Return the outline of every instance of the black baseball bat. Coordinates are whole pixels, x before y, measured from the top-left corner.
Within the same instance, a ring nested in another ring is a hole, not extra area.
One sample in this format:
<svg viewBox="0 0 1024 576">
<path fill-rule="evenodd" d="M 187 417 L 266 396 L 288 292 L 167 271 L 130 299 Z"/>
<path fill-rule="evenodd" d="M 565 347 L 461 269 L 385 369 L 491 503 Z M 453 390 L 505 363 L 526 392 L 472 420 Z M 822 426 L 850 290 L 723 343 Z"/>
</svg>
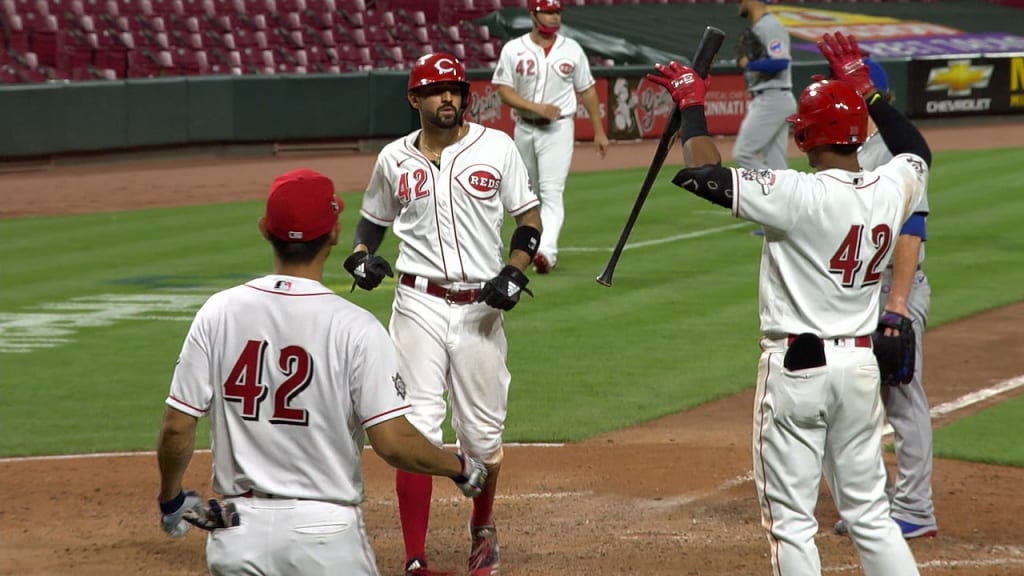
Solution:
<svg viewBox="0 0 1024 576">
<path fill-rule="evenodd" d="M 612 277 L 627 240 L 668 153 L 677 138 L 682 122 L 682 116 L 679 107 L 675 107 L 661 137 L 652 161 L 628 219 L 604 271 L 595 279 L 598 283 L 607 287 L 612 286 Z M 702 78 L 706 78 L 710 70 L 712 63 L 725 39 L 724 31 L 712 26 L 707 26 L 699 44 L 693 62 L 692 67 Z"/>
</svg>

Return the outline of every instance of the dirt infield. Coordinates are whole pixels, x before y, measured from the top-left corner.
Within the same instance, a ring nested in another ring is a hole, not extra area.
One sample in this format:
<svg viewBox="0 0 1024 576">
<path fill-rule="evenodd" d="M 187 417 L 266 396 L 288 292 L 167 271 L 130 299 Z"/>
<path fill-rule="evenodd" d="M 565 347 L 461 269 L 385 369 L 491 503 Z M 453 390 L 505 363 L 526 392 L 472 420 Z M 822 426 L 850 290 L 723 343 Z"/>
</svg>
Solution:
<svg viewBox="0 0 1024 576">
<path fill-rule="evenodd" d="M 769 574 L 768 547 L 759 520 L 750 467 L 752 390 L 679 414 L 565 447 L 508 447 L 496 512 L 502 543 L 503 575 L 700 575 Z M 205 573 L 204 536 L 192 532 L 181 542 L 161 533 L 154 503 L 158 479 L 153 455 L 0 462 L 0 483 L 6 503 L 0 510 L 0 575 L 189 575 Z M 340 190 L 359 190 L 368 178 L 371 155 L 141 162 L 56 168 L 48 171 L 0 175 L 0 215 L 7 217 L 108 211 L 264 198 L 268 182 L 279 173 L 302 164 L 333 176 Z M 1024 574 L 1024 469 L 936 460 L 934 486 L 940 537 L 911 542 L 923 575 L 990 576 Z M 925 384 L 933 407 L 1023 373 L 1019 352 L 1024 349 L 1024 302 L 926 332 Z M 364 459 L 367 481 L 366 519 L 383 575 L 400 574 L 403 553 L 391 470 L 369 451 Z M 458 497 L 450 482 L 437 480 L 428 552 L 435 568 L 463 568 L 469 544 L 465 525 L 471 505 Z M 1024 130 L 996 126 L 927 129 L 932 148 L 1024 146 Z M 817 513 L 821 524 L 818 540 L 825 573 L 860 574 L 853 543 L 829 531 L 837 513 L 825 495 Z M 574 171 L 646 166 L 653 153 L 654 142 L 613 145 L 607 161 L 599 162 L 589 145 L 580 145 L 574 160 Z M 209 454 L 197 454 L 185 482 L 209 495 Z M 937 426 L 998 401 L 994 398 L 935 421 Z M 723 150 L 731 150 L 731 141 L 723 138 Z M 750 358 L 752 380 L 756 358 Z"/>
</svg>

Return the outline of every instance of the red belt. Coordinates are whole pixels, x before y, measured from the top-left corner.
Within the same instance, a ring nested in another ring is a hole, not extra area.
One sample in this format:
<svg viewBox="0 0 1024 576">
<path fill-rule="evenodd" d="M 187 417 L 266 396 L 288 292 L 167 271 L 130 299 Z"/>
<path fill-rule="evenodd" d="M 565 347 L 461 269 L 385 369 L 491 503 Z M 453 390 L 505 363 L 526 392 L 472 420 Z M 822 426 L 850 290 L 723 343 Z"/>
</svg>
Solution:
<svg viewBox="0 0 1024 576">
<path fill-rule="evenodd" d="M 866 335 L 864 336 L 852 337 L 829 338 L 823 339 L 824 342 L 833 341 L 834 345 L 839 345 L 841 341 L 850 340 L 852 339 L 855 347 L 868 348 L 872 347 L 871 337 Z M 787 338 L 787 345 L 791 345 L 798 336 L 791 334 Z"/>
<path fill-rule="evenodd" d="M 456 290 L 452 290 L 428 281 L 425 292 L 430 295 L 440 298 L 451 304 L 470 304 L 476 302 L 480 293 L 480 289 Z M 416 283 L 417 277 L 409 274 L 401 274 L 399 280 L 400 284 L 417 289 Z"/>
</svg>

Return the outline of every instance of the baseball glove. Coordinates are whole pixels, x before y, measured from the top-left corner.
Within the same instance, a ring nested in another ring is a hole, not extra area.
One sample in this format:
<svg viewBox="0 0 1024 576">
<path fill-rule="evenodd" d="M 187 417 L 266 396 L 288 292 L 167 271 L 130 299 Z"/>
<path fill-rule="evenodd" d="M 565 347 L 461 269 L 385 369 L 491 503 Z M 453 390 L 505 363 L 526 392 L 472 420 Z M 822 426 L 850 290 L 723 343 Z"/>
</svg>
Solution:
<svg viewBox="0 0 1024 576">
<path fill-rule="evenodd" d="M 736 47 L 736 52 L 737 60 L 745 56 L 749 61 L 759 60 L 765 58 L 767 54 L 765 47 L 761 41 L 751 28 L 747 28 L 738 36 Z"/>
<path fill-rule="evenodd" d="M 872 334 L 873 348 L 879 367 L 882 385 L 896 385 L 907 384 L 912 380 L 915 369 L 915 335 L 911 319 L 895 312 L 885 311 L 879 320 L 876 331 Z M 900 331 L 898 335 L 889 336 L 885 335 L 886 329 L 891 329 Z"/>
</svg>

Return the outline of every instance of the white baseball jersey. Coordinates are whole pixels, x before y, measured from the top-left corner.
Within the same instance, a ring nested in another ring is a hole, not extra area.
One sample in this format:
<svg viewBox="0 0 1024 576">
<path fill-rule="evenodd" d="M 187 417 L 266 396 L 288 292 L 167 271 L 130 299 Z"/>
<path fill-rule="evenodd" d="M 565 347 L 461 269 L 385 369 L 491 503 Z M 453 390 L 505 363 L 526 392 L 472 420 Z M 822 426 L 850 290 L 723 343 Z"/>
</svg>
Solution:
<svg viewBox="0 0 1024 576">
<path fill-rule="evenodd" d="M 765 229 L 759 288 L 759 305 L 762 334 L 772 336 L 810 332 L 824 338 L 867 335 L 875 330 L 881 276 L 891 258 L 896 237 L 913 208 L 920 202 L 927 184 L 928 166 L 919 156 L 902 153 L 874 171 L 855 172 L 833 169 L 810 174 L 789 170 L 759 170 L 733 169 L 733 212 L 737 217 L 761 224 Z"/>
<path fill-rule="evenodd" d="M 587 58 L 581 46 L 574 40 L 558 34 L 552 46 L 547 50 L 534 43 L 527 34 L 507 42 L 503 47 L 492 78 L 493 84 L 510 86 L 521 96 L 530 101 L 552 104 L 560 108 L 562 116 L 575 116 L 577 105 L 576 93 L 584 91 L 595 84 Z"/>
<path fill-rule="evenodd" d="M 506 253 L 501 236 L 501 227 L 505 212 L 517 216 L 537 206 L 539 201 L 530 188 L 526 168 L 510 137 L 503 132 L 467 122 L 468 130 L 463 138 L 442 150 L 441 169 L 428 160 L 417 148 L 418 130 L 387 145 L 379 154 L 361 206 L 361 216 L 381 226 L 391 226 L 400 243 L 396 267 L 399 271 L 443 283 L 479 283 L 495 277 L 505 264 Z"/>
<path fill-rule="evenodd" d="M 874 132 L 862 145 L 858 151 L 858 161 L 862 169 L 869 170 L 875 169 L 889 162 L 893 157 L 881 136 L 879 132 Z M 925 190 L 920 200 L 912 212 L 926 215 L 930 213 L 927 191 Z M 922 242 L 919 254 L 919 263 L 924 262 L 925 252 L 925 246 Z"/>
<path fill-rule="evenodd" d="M 291 276 L 269 275 L 213 295 L 198 311 L 183 346 L 166 403 L 173 408 L 197 417 L 209 414 L 213 461 L 213 489 L 221 495 L 239 495 L 251 490 L 288 497 L 357 505 L 364 499 L 361 460 L 365 429 L 411 411 L 398 370 L 395 350 L 387 332 L 371 313 L 345 300 L 319 282 Z"/>
</svg>

